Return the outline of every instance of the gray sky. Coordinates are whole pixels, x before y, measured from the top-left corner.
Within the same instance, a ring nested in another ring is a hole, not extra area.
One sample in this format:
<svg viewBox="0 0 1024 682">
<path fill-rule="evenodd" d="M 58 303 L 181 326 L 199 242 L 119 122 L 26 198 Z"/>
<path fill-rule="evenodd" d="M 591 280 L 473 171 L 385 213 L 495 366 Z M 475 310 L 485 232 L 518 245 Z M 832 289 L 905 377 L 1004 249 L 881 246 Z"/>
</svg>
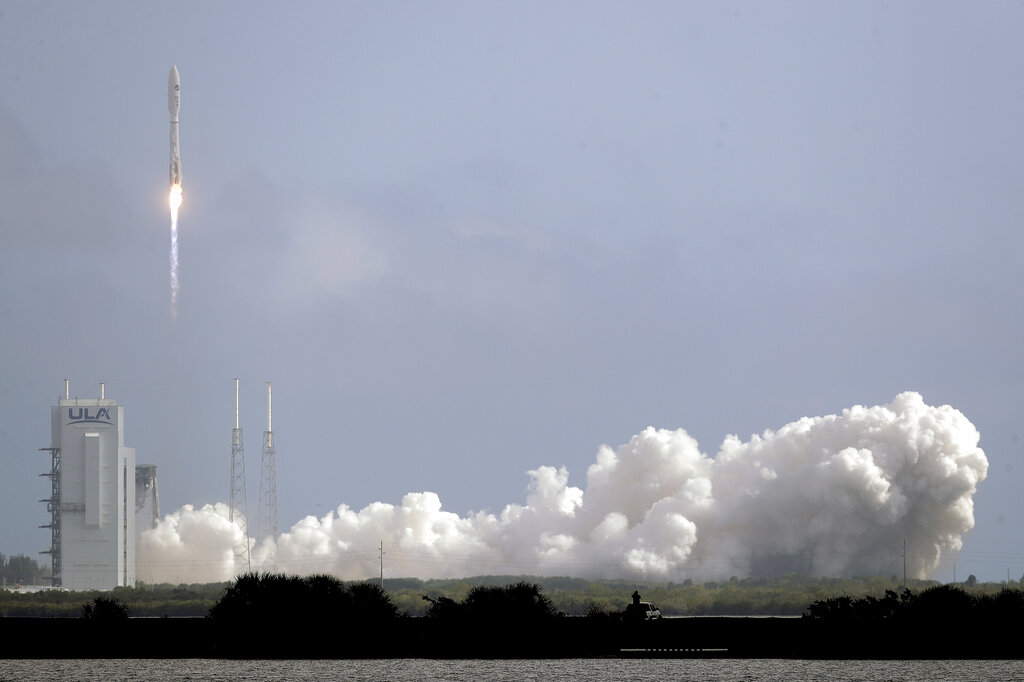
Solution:
<svg viewBox="0 0 1024 682">
<path fill-rule="evenodd" d="M 228 499 L 234 376 L 241 379 L 251 518 L 255 520 L 266 380 L 273 381 L 280 526 L 345 503 L 355 508 L 428 489 L 459 515 L 524 501 L 528 468 L 564 465 L 579 486 L 600 444 L 622 445 L 645 427 L 684 428 L 712 455 L 727 433 L 747 437 L 803 417 L 888 402 L 902 390 L 919 391 L 929 405 L 953 404 L 979 428 L 991 468 L 974 499 L 977 524 L 958 559 L 958 574 L 994 580 L 1024 574 L 1020 452 L 1022 207 L 1024 6 L 1008 2 L 707 3 L 411 2 L 90 3 L 14 2 L 0 4 L 0 408 L 0 552 L 33 554 L 49 545 L 45 506 L 49 408 L 70 377 L 73 396 L 94 397 L 100 380 L 125 409 L 126 443 L 158 470 L 162 511 Z M 172 63 L 182 72 L 180 130 L 184 192 L 180 223 L 181 290 L 177 320 L 169 313 L 166 80 Z"/>
</svg>

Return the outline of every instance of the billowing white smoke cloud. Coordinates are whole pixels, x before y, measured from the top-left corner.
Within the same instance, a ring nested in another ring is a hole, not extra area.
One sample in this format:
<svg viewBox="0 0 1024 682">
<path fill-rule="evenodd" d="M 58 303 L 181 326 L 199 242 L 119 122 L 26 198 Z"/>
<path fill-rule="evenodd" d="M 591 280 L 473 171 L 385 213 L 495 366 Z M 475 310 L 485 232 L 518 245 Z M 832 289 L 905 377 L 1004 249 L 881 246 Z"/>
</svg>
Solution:
<svg viewBox="0 0 1024 682">
<path fill-rule="evenodd" d="M 196 510 L 189 504 L 159 521 L 156 528 L 142 532 L 137 551 L 137 576 L 146 582 L 201 583 L 224 581 L 226 569 L 230 577 L 234 562 L 234 546 L 244 546 L 244 539 L 240 527 L 228 520 L 229 507 L 221 502 Z"/>
<path fill-rule="evenodd" d="M 526 504 L 510 504 L 498 515 L 483 513 L 462 517 L 444 510 L 435 492 L 407 493 L 399 506 L 376 502 L 357 512 L 344 505 L 319 519 L 309 515 L 280 536 L 252 548 L 252 568 L 303 574 L 323 571 L 347 579 L 373 577 L 379 570 L 378 542 L 383 541 L 388 575 L 428 578 L 494 574 L 560 575 L 681 580 L 796 572 L 823 575 L 896 573 L 902 570 L 902 546 L 906 539 L 908 572 L 923 577 L 936 567 L 943 551 L 961 549 L 962 535 L 974 526 L 972 496 L 988 467 L 975 427 L 955 408 L 927 406 L 919 394 L 907 391 L 885 406 L 851 408 L 838 415 L 803 419 L 743 442 L 729 435 L 714 458 L 704 455 L 687 432 L 646 429 L 616 450 L 602 445 L 587 473 L 585 490 L 570 485 L 567 470 L 544 466 L 530 472 Z M 235 563 L 233 547 L 243 541 L 222 503 L 197 510 L 187 506 L 162 520 L 156 529 L 144 533 L 139 551 L 139 578 L 153 583 L 227 580 L 246 567 Z"/>
</svg>

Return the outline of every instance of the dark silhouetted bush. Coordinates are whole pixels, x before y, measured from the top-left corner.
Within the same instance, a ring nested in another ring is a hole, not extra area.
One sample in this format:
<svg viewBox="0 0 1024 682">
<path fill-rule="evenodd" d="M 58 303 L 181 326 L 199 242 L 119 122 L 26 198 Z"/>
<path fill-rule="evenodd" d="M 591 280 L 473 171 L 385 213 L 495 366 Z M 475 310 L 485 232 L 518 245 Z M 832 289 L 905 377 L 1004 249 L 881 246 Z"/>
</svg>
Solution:
<svg viewBox="0 0 1024 682">
<path fill-rule="evenodd" d="M 975 615 L 975 599 L 959 587 L 951 585 L 942 585 L 926 589 L 906 603 L 900 615 L 914 620 L 928 623 L 945 620 L 962 622 Z"/>
<path fill-rule="evenodd" d="M 333 576 L 317 575 L 302 577 L 271 573 L 249 573 L 240 576 L 228 586 L 223 597 L 214 604 L 209 613 L 210 618 L 219 622 L 262 622 L 271 621 L 282 624 L 292 621 L 319 621 L 328 620 L 366 623 L 371 622 L 377 623 L 392 620 L 397 616 L 397 610 L 386 593 L 377 584 L 359 583 L 347 585 Z"/>
<path fill-rule="evenodd" d="M 543 595 L 539 586 L 531 583 L 521 582 L 503 587 L 480 586 L 470 590 L 463 602 L 468 615 L 475 620 L 499 620 L 507 622 L 517 622 L 540 621 L 552 618 L 558 615 L 550 599 Z"/>
<path fill-rule="evenodd" d="M 398 614 L 397 608 L 392 602 L 389 596 L 378 583 L 363 582 L 349 585 L 347 589 L 347 615 L 354 621 L 366 625 L 389 623 L 397 618 Z"/>
<path fill-rule="evenodd" d="M 436 624 L 425 635 L 426 648 L 430 655 L 463 657 L 520 656 L 549 656 L 560 646 L 563 650 L 574 645 L 563 633 L 559 636 L 554 635 L 558 621 L 563 621 L 549 598 L 542 594 L 540 585 L 524 582 L 504 586 L 482 585 L 471 588 L 461 603 L 446 597 L 432 598 L 424 594 L 423 599 L 430 603 L 425 617 Z"/>
<path fill-rule="evenodd" d="M 1004 589 L 994 595 L 989 594 L 977 597 L 975 607 L 980 618 L 991 620 L 1000 619 L 1011 620 L 1016 623 L 1020 623 L 1024 618 L 1024 592 L 1019 589 Z"/>
<path fill-rule="evenodd" d="M 83 606 L 81 616 L 84 619 L 109 622 L 118 621 L 127 621 L 129 617 L 129 610 L 127 606 L 116 599 L 104 597 L 97 597 L 90 603 Z"/>
<path fill-rule="evenodd" d="M 369 653 L 386 628 L 397 621 L 397 609 L 379 585 L 366 583 L 346 584 L 333 576 L 317 575 L 302 577 L 271 573 L 251 573 L 240 576 L 228 586 L 222 598 L 210 609 L 209 618 L 219 639 L 219 650 L 228 655 L 283 657 L 321 655 L 359 655 Z"/>
<path fill-rule="evenodd" d="M 996 594 L 973 596 L 957 585 L 940 585 L 927 588 L 918 594 L 905 590 L 898 598 L 895 592 L 887 590 L 881 599 L 869 596 L 856 600 L 846 596 L 835 597 L 813 602 L 804 612 L 804 618 L 831 621 L 865 621 L 894 619 L 919 626 L 930 626 L 943 623 L 972 623 L 988 625 L 1002 621 L 1020 622 L 1024 615 L 1024 592 L 1017 589 L 1004 589 Z"/>
<path fill-rule="evenodd" d="M 422 599 L 430 604 L 425 614 L 425 617 L 436 620 L 453 621 L 464 617 L 465 610 L 462 605 L 449 597 L 441 596 L 433 598 L 428 595 L 422 595 Z"/>
<path fill-rule="evenodd" d="M 539 585 L 523 582 L 502 587 L 486 585 L 473 587 L 460 603 L 446 597 L 431 598 L 425 594 L 423 598 L 430 603 L 426 616 L 430 618 L 455 622 L 460 621 L 468 621 L 474 623 L 490 622 L 511 623 L 537 622 L 551 619 L 559 615 L 549 598 L 542 594 Z"/>
</svg>

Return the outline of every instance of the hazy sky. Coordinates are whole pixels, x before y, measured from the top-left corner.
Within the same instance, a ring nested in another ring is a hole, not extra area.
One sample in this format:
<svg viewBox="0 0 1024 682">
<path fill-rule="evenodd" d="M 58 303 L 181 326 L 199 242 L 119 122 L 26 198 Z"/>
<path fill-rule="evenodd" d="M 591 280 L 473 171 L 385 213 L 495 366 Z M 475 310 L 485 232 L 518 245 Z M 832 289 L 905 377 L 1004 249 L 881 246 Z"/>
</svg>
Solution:
<svg viewBox="0 0 1024 682">
<path fill-rule="evenodd" d="M 0 552 L 33 554 L 50 546 L 45 507 L 49 410 L 69 377 L 73 396 L 96 397 L 99 381 L 125 409 L 125 437 L 140 462 L 157 464 L 162 511 L 228 499 L 234 377 L 240 377 L 250 519 L 256 519 L 266 380 L 272 380 L 281 529 L 309 514 L 432 490 L 451 512 L 492 511 L 524 500 L 529 468 L 564 465 L 578 486 L 601 444 L 619 446 L 647 427 L 684 428 L 712 455 L 729 433 L 745 438 L 805 416 L 888 402 L 905 389 L 959 409 L 977 426 L 991 467 L 975 498 L 976 525 L 958 558 L 958 573 L 995 581 L 1024 574 L 1019 415 L 1024 385 L 1021 283 L 1024 132 L 1024 5 L 1010 2 L 928 2 L 357 2 L 137 3 L 3 2 L 0 13 Z M 167 73 L 174 63 L 182 75 L 180 130 L 184 194 L 180 220 L 181 293 L 177 320 L 170 316 Z M 946 563 L 935 578 L 953 578 Z"/>
</svg>

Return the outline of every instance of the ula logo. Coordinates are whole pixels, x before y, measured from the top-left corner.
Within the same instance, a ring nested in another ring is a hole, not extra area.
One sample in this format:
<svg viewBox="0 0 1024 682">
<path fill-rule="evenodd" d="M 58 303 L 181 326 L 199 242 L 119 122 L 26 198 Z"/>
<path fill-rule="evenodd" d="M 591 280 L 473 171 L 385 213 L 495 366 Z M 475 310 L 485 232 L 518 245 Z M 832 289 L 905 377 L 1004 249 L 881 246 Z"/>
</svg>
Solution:
<svg viewBox="0 0 1024 682">
<path fill-rule="evenodd" d="M 68 425 L 79 424 L 112 424 L 108 408 L 99 408 L 95 415 L 90 413 L 90 408 L 77 407 L 79 408 L 68 408 L 68 416 L 69 420 Z"/>
</svg>

